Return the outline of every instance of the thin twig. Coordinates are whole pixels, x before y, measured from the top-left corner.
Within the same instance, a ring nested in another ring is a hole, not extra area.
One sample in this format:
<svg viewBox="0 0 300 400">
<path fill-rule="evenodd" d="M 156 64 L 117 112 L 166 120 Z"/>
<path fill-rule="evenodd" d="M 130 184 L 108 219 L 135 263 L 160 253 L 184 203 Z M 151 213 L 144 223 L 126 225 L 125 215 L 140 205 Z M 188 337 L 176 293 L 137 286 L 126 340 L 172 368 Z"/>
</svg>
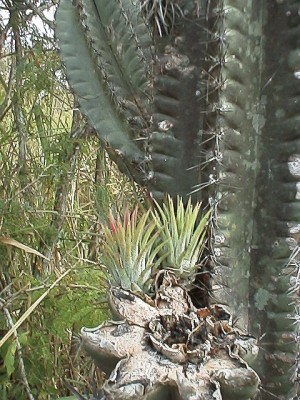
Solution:
<svg viewBox="0 0 300 400">
<path fill-rule="evenodd" d="M 44 23 L 48 25 L 51 30 L 54 30 L 54 22 L 48 19 L 43 13 L 44 10 L 49 10 L 50 6 L 51 8 L 52 6 L 47 5 L 40 7 L 34 5 L 34 2 L 26 0 L 24 0 L 24 2 L 28 8 L 32 10 L 34 16 L 39 16 L 39 17 Z"/>
<path fill-rule="evenodd" d="M 12 99 L 11 98 L 13 89 L 13 83 L 15 75 L 15 70 L 12 65 L 9 72 L 9 77 L 7 85 L 5 81 L 0 75 L 0 82 L 4 88 L 5 92 L 6 92 L 5 97 L 0 107 L 0 121 L 2 121 L 8 111 L 11 107 L 11 103 L 8 102 Z"/>
<path fill-rule="evenodd" d="M 27 378 L 22 354 L 22 350 L 16 329 L 15 331 L 14 329 L 13 333 L 16 343 L 16 347 L 19 364 L 20 372 L 22 380 L 29 400 L 35 400 L 31 392 L 31 391 Z M 10 314 L 9 310 L 5 307 L 3 309 L 6 321 L 9 328 L 11 329 L 14 327 L 14 323 Z"/>
</svg>

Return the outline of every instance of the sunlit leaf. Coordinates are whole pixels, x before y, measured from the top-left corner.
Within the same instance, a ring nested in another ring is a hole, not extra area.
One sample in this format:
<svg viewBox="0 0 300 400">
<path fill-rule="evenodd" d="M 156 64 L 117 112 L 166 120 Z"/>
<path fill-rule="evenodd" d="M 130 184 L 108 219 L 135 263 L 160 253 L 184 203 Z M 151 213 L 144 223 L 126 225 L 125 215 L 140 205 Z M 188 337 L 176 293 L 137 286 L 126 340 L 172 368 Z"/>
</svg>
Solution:
<svg viewBox="0 0 300 400">
<path fill-rule="evenodd" d="M 48 258 L 36 250 L 28 246 L 21 243 L 16 240 L 9 237 L 0 236 L 0 243 L 2 243 L 8 245 L 13 246 L 25 251 L 25 252 L 34 254 L 43 258 L 47 260 L 49 260 Z"/>
<path fill-rule="evenodd" d="M 17 347 L 17 345 L 16 341 L 13 341 L 8 348 L 6 354 L 4 358 L 4 363 L 6 370 L 8 378 L 9 377 L 12 375 L 15 369 L 15 355 Z"/>
</svg>

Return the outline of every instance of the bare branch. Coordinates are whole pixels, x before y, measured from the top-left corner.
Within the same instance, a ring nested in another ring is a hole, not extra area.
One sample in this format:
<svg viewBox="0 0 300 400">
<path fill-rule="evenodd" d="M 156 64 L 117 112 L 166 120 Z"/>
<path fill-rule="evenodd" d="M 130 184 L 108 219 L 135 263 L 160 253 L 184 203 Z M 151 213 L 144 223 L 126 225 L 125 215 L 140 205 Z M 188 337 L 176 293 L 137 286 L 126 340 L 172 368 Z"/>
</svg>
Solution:
<svg viewBox="0 0 300 400">
<path fill-rule="evenodd" d="M 54 30 L 54 22 L 50 20 L 44 15 L 43 11 L 45 10 L 49 10 L 49 8 L 53 5 L 46 4 L 42 6 L 41 5 L 37 7 L 34 4 L 32 1 L 24 0 L 24 2 L 27 6 L 27 7 L 33 11 L 33 14 L 39 16 L 41 20 L 53 30 Z"/>
</svg>

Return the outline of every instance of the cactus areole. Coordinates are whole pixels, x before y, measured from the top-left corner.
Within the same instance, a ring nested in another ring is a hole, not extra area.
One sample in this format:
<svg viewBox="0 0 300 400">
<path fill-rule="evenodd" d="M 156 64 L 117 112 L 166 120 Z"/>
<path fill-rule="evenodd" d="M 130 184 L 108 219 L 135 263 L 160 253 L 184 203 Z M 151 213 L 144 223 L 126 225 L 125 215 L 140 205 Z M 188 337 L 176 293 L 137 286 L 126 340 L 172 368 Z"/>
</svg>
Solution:
<svg viewBox="0 0 300 400">
<path fill-rule="evenodd" d="M 109 323 L 93 331 L 82 330 L 83 345 L 101 368 L 107 360 L 107 378 L 102 399 L 168 399 L 249 399 L 258 394 L 263 399 L 296 399 L 298 390 L 300 230 L 300 0 L 237 1 L 231 0 L 61 0 L 56 17 L 56 36 L 68 79 L 78 99 L 82 111 L 97 131 L 101 142 L 122 172 L 149 190 L 160 205 L 166 192 L 173 198 L 178 194 L 186 204 L 189 197 L 210 206 L 211 299 L 208 316 L 199 320 L 202 308 L 173 313 L 169 320 L 158 305 L 139 305 L 148 312 L 146 319 L 131 303 L 138 305 L 135 294 L 111 291 L 111 298 L 118 298 L 117 319 L 126 319 L 127 323 Z M 233 348 L 244 340 L 243 333 L 258 337 L 260 351 L 252 366 L 262 381 Z M 183 324 L 188 329 L 203 327 L 203 320 L 209 328 L 201 339 L 194 333 L 172 344 L 167 337 Z M 223 329 L 222 334 L 212 326 L 223 319 L 212 312 L 217 303 L 236 323 Z M 181 295 L 189 305 L 188 291 Z M 176 274 L 170 288 L 177 288 Z M 133 309 L 137 317 L 133 322 L 130 314 Z M 93 343 L 101 349 L 97 355 Z M 128 339 L 131 350 L 125 351 Z M 144 371 L 137 373 L 137 364 Z"/>
</svg>

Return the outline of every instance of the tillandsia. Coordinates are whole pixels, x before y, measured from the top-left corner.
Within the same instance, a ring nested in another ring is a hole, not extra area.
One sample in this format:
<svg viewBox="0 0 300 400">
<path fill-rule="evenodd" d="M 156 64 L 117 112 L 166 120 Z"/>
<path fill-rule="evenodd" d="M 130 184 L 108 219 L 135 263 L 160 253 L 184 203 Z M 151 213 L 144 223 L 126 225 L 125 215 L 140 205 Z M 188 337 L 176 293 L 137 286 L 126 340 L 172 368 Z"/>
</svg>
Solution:
<svg viewBox="0 0 300 400">
<path fill-rule="evenodd" d="M 165 245 L 161 247 L 159 253 L 168 255 L 162 261 L 161 268 L 170 270 L 187 285 L 193 283 L 196 275 L 201 269 L 199 263 L 202 254 L 205 247 L 207 236 L 207 227 L 210 211 L 206 212 L 203 216 L 200 217 L 200 202 L 193 205 L 190 197 L 185 207 L 182 198 L 178 197 L 173 202 L 172 197 L 168 196 L 161 206 L 156 202 L 155 207 L 153 212 L 153 216 L 160 231 L 159 240 L 165 241 Z"/>
<path fill-rule="evenodd" d="M 238 327 L 262 339 L 263 350 L 258 357 L 256 368 L 262 379 L 262 392 L 265 399 L 296 397 L 298 392 L 299 312 L 299 224 L 300 216 L 299 189 L 300 141 L 298 125 L 300 112 L 299 91 L 299 53 L 300 0 L 266 0 L 262 2 L 226 0 L 79 0 L 75 1 L 61 0 L 57 15 L 57 38 L 70 83 L 78 97 L 81 109 L 96 129 L 103 144 L 123 172 L 148 189 L 160 203 L 167 192 L 174 198 L 179 194 L 186 205 L 190 193 L 194 202 L 201 201 L 211 207 L 210 236 L 212 302 L 224 304 L 235 313 Z"/>
<path fill-rule="evenodd" d="M 130 290 L 135 293 L 145 294 L 149 294 L 153 288 L 153 278 L 164 257 L 166 257 L 167 253 L 157 257 L 160 250 L 164 245 L 164 242 L 156 243 L 159 233 L 157 226 L 151 217 L 150 210 L 139 216 L 137 206 L 131 214 L 127 207 L 122 221 L 120 215 L 115 219 L 111 213 L 109 216 L 109 226 L 103 225 L 103 231 L 104 239 L 102 248 L 101 261 L 107 272 L 107 277 L 111 285 Z"/>
<path fill-rule="evenodd" d="M 247 363 L 257 357 L 258 347 L 255 339 L 242 333 L 232 325 L 232 316 L 220 305 L 199 308 L 195 307 L 189 294 L 187 284 L 200 268 L 202 253 L 205 243 L 206 228 L 209 212 L 200 217 L 200 204 L 193 205 L 189 199 L 185 209 L 182 198 L 178 197 L 174 200 L 168 195 L 161 206 L 156 202 L 150 210 L 139 213 L 137 206 L 131 214 L 127 207 L 123 217 L 109 215 L 109 224 L 103 227 L 104 241 L 102 258 L 110 284 L 108 291 L 108 301 L 113 319 L 95 328 L 81 328 L 81 346 L 92 358 L 95 364 L 109 377 L 97 393 L 102 400 L 150 399 L 195 400 L 204 397 L 208 400 L 228 400 L 237 397 L 241 400 L 247 400 L 257 393 L 260 381 L 256 372 Z"/>
<path fill-rule="evenodd" d="M 204 216 L 200 216 L 200 203 L 193 205 L 190 198 L 185 208 L 182 198 L 178 197 L 174 202 L 171 197 L 167 196 L 161 207 L 156 201 L 153 208 L 143 213 L 136 207 L 131 214 L 127 207 L 123 217 L 118 214 L 116 218 L 110 212 L 109 217 L 109 225 L 103 225 L 103 233 L 104 239 L 102 247 L 101 261 L 107 272 L 107 277 L 111 285 L 146 294 L 153 292 L 155 277 L 159 270 L 171 270 L 186 285 L 191 284 L 195 279 L 197 272 L 201 269 L 200 262 L 207 238 L 207 224 L 210 211 L 206 212 Z"/>
<path fill-rule="evenodd" d="M 147 20 L 155 26 L 160 36 L 170 33 L 176 23 L 177 17 L 178 15 L 182 16 L 183 14 L 182 10 L 180 7 L 179 1 L 165 0 L 144 0 L 141 5 L 141 9 L 145 16 Z"/>
</svg>

